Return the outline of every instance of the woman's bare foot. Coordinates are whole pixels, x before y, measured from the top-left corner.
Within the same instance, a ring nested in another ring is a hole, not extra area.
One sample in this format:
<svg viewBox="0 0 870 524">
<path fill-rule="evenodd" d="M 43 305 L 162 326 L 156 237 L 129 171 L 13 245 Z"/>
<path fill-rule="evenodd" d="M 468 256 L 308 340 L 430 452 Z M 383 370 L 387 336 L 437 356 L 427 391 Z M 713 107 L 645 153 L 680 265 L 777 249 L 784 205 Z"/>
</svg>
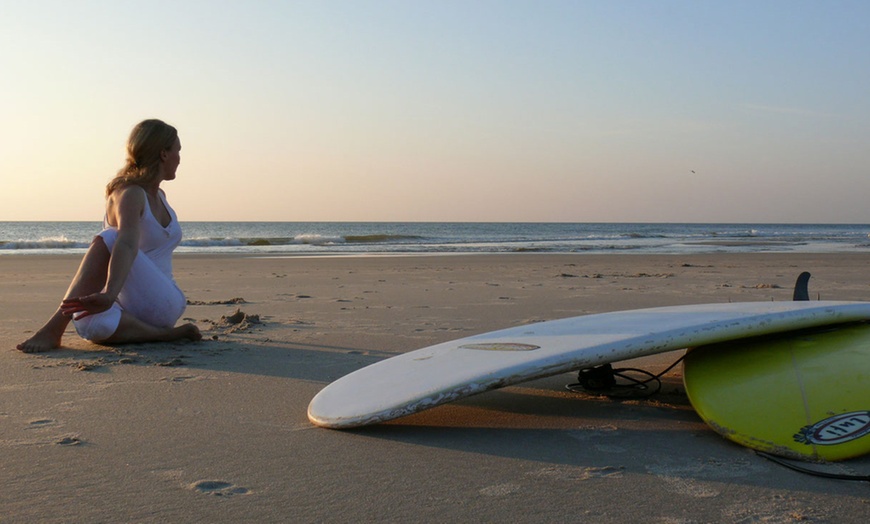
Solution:
<svg viewBox="0 0 870 524">
<path fill-rule="evenodd" d="M 51 351 L 60 347 L 63 334 L 70 321 L 69 317 L 64 316 L 59 309 L 34 335 L 16 346 L 17 349 L 25 353 L 33 353 Z"/>
<path fill-rule="evenodd" d="M 25 353 L 30 353 L 47 352 L 59 348 L 61 344 L 62 331 L 60 335 L 43 328 L 31 337 L 15 347 Z"/>
<path fill-rule="evenodd" d="M 200 331 L 197 326 L 191 323 L 187 323 L 189 324 L 184 324 L 173 329 L 177 335 L 176 341 L 185 338 L 191 341 L 198 341 L 202 339 L 202 335 Z"/>
</svg>

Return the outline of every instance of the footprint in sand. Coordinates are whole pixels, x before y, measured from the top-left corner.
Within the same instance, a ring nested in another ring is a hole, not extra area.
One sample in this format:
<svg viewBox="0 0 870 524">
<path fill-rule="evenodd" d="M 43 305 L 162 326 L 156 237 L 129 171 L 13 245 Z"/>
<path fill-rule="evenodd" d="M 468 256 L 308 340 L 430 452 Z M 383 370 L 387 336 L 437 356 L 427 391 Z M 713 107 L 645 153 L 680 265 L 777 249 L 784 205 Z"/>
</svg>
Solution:
<svg viewBox="0 0 870 524">
<path fill-rule="evenodd" d="M 824 514 L 820 513 L 821 508 L 816 508 L 807 503 L 795 498 L 776 495 L 768 499 L 760 498 L 750 501 L 741 501 L 735 504 L 727 506 L 722 510 L 722 521 L 737 522 L 762 522 L 766 523 L 789 522 L 797 522 L 801 521 L 814 522 L 827 521 Z"/>
<path fill-rule="evenodd" d="M 581 441 L 589 441 L 598 442 L 606 438 L 622 436 L 615 425 L 602 425 L 600 426 L 582 426 L 575 430 L 571 430 L 567 432 L 567 435 L 572 438 Z"/>
<path fill-rule="evenodd" d="M 198 380 L 202 378 L 197 376 L 191 375 L 184 375 L 180 376 L 164 378 L 160 380 L 169 382 L 178 383 L 194 380 Z"/>
<path fill-rule="evenodd" d="M 527 473 L 526 476 L 555 479 L 562 481 L 572 481 L 577 480 L 582 481 L 601 478 L 620 478 L 624 470 L 624 466 L 584 467 L 578 466 L 555 466 L 553 467 L 547 467 Z"/>
<path fill-rule="evenodd" d="M 519 484 L 513 483 L 506 483 L 486 487 L 479 490 L 479 493 L 484 496 L 493 497 L 498 497 L 511 495 L 522 490 L 522 488 Z"/>
<path fill-rule="evenodd" d="M 37 420 L 30 421 L 28 425 L 28 429 L 36 429 L 53 426 L 57 424 L 57 421 L 53 419 L 39 419 Z"/>
<path fill-rule="evenodd" d="M 708 498 L 717 497 L 721 492 L 713 486 L 713 481 L 722 479 L 716 478 L 703 478 L 710 475 L 704 475 L 706 467 L 701 466 L 647 465 L 646 470 L 662 481 L 669 491 L 682 495 L 698 498 Z"/>
<path fill-rule="evenodd" d="M 246 488 L 236 486 L 229 482 L 217 480 L 201 480 L 190 485 L 190 489 L 204 494 L 216 496 L 229 496 L 241 494 L 248 494 L 251 492 Z"/>
<path fill-rule="evenodd" d="M 57 445 L 66 446 L 77 446 L 83 444 L 83 441 L 79 437 L 75 436 L 67 436 L 61 438 L 55 442 Z"/>
</svg>

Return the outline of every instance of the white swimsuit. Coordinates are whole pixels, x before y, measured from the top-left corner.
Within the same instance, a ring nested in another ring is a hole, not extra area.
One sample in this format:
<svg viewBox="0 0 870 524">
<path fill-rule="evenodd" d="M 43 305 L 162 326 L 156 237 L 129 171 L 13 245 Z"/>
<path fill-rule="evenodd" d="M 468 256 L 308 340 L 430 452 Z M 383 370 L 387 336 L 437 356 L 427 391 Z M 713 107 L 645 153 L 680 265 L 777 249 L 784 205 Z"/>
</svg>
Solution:
<svg viewBox="0 0 870 524">
<path fill-rule="evenodd" d="M 181 316 L 186 306 L 186 299 L 172 277 L 172 253 L 181 240 L 182 234 L 175 212 L 167 203 L 164 193 L 159 191 L 160 199 L 171 217 L 170 223 L 164 228 L 151 212 L 150 206 L 146 205 L 140 223 L 139 253 L 136 257 L 116 302 L 108 311 L 74 320 L 75 328 L 82 338 L 97 342 L 107 339 L 117 330 L 123 311 L 152 326 L 164 328 L 173 327 Z M 117 238 L 118 229 L 109 225 L 104 218 L 104 228 L 99 234 L 111 253 Z"/>
</svg>

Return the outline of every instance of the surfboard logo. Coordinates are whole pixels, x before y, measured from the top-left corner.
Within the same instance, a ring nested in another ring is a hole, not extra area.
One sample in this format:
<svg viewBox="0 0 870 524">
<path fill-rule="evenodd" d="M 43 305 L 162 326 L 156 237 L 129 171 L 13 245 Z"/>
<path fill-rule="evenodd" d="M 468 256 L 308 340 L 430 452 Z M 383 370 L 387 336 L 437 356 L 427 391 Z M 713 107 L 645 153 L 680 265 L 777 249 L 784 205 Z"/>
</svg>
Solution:
<svg viewBox="0 0 870 524">
<path fill-rule="evenodd" d="M 833 416 L 820 421 L 814 424 L 803 427 L 794 437 L 795 442 L 806 444 L 827 445 L 834 445 L 849 442 L 870 434 L 870 411 L 857 411 Z"/>
<path fill-rule="evenodd" d="M 480 350 L 487 351 L 530 351 L 540 349 L 540 346 L 518 343 L 478 343 L 474 344 L 466 344 L 458 347 L 461 349 Z"/>
</svg>

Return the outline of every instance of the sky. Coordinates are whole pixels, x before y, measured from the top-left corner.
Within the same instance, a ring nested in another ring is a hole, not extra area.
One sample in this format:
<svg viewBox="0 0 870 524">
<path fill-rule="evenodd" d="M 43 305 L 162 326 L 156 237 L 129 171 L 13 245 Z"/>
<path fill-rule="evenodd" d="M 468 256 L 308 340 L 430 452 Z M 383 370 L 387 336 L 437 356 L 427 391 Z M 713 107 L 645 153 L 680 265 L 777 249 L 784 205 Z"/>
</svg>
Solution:
<svg viewBox="0 0 870 524">
<path fill-rule="evenodd" d="M 160 118 L 178 128 L 183 147 L 177 179 L 162 185 L 182 221 L 807 222 L 870 223 L 870 1 L 780 0 L 395 0 L 174 0 L 170 1 L 0 0 L 0 220 L 100 220 L 104 212 L 104 187 L 123 164 L 129 129 L 145 118 Z"/>
</svg>

